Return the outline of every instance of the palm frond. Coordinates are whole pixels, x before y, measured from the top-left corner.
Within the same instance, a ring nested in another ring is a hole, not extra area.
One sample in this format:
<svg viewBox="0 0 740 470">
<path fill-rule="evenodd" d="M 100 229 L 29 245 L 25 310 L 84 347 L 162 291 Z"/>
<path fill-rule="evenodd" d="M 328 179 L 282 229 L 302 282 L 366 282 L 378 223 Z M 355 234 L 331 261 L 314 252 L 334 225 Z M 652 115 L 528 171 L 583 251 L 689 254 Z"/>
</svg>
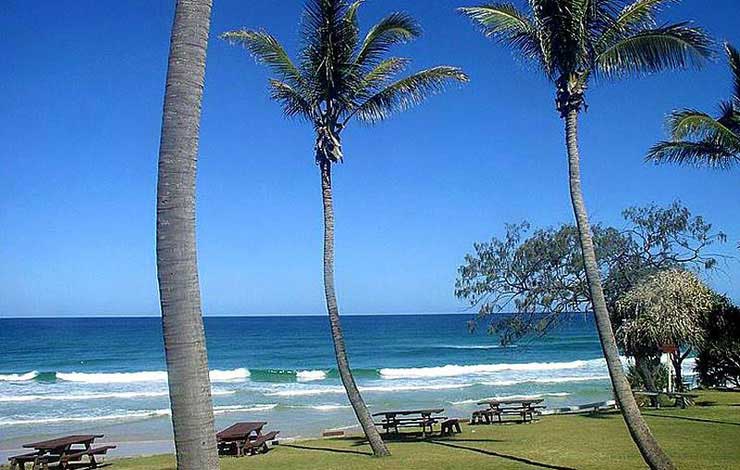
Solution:
<svg viewBox="0 0 740 470">
<path fill-rule="evenodd" d="M 724 148 L 712 142 L 692 142 L 681 141 L 677 142 L 661 142 L 652 147 L 649 151 L 646 157 L 646 161 L 657 163 L 672 163 L 691 166 L 702 167 L 707 166 L 711 168 L 724 169 L 728 169 L 740 163 L 740 155 L 730 153 Z"/>
<path fill-rule="evenodd" d="M 519 50 L 527 60 L 543 62 L 543 54 L 535 28 L 530 18 L 520 11 L 512 4 L 504 3 L 500 4 L 489 4 L 473 7 L 464 7 L 457 9 L 460 13 L 467 17 L 480 28 L 484 35 L 511 46 Z"/>
<path fill-rule="evenodd" d="M 344 19 L 345 27 L 348 28 L 347 36 L 349 43 L 347 46 L 353 51 L 357 46 L 359 38 L 359 27 L 358 16 L 357 16 L 359 8 L 364 2 L 364 0 L 357 0 L 349 5 L 344 15 Z"/>
<path fill-rule="evenodd" d="M 733 77 L 734 90 L 733 91 L 733 98 L 737 107 L 740 108 L 740 52 L 727 42 L 725 48 L 728 56 Z"/>
<path fill-rule="evenodd" d="M 661 9 L 669 4 L 678 2 L 675 0 L 635 0 L 634 2 L 624 6 L 608 25 L 604 28 L 603 32 L 598 39 L 596 47 L 596 51 L 603 51 L 617 40 L 641 29 L 649 28 L 653 28 L 657 26 L 655 16 Z"/>
<path fill-rule="evenodd" d="M 301 67 L 310 82 L 310 89 L 318 94 L 313 99 L 335 99 L 343 93 L 347 80 L 351 81 L 352 69 L 345 64 L 350 63 L 353 50 L 352 37 L 356 36 L 357 32 L 350 16 L 350 21 L 346 21 L 347 15 L 354 5 L 350 5 L 344 0 L 309 0 L 304 10 L 304 16 L 302 32 L 304 43 L 301 53 Z"/>
<path fill-rule="evenodd" d="M 384 120 L 396 111 L 402 111 L 422 102 L 431 95 L 441 92 L 451 82 L 456 81 L 462 83 L 469 81 L 469 77 L 459 68 L 447 66 L 439 66 L 422 71 L 393 83 L 389 85 L 369 98 L 350 113 L 346 118 L 345 123 L 355 115 L 361 120 L 368 123 L 374 123 Z"/>
<path fill-rule="evenodd" d="M 701 140 L 712 142 L 724 148 L 733 150 L 740 153 L 740 135 L 736 134 L 733 130 L 724 125 L 722 122 L 705 113 L 696 110 L 688 109 L 673 112 L 668 119 L 668 126 L 672 135 L 673 140 L 677 141 L 686 139 Z"/>
<path fill-rule="evenodd" d="M 298 116 L 311 121 L 315 113 L 314 113 L 310 104 L 300 92 L 284 82 L 274 79 L 270 79 L 271 98 L 281 104 L 285 115 L 289 117 L 293 117 Z"/>
<path fill-rule="evenodd" d="M 406 68 L 411 59 L 391 57 L 382 61 L 361 78 L 351 99 L 354 103 L 364 101 L 395 76 Z"/>
<path fill-rule="evenodd" d="M 223 33 L 218 37 L 233 44 L 243 45 L 258 61 L 265 64 L 278 74 L 281 79 L 286 81 L 295 87 L 300 86 L 303 80 L 299 70 L 293 63 L 285 50 L 276 38 L 265 32 L 242 29 Z"/>
<path fill-rule="evenodd" d="M 700 29 L 688 27 L 685 23 L 681 23 L 662 27 L 642 30 L 616 42 L 596 56 L 596 69 L 599 74 L 609 77 L 619 77 L 634 73 L 650 73 L 670 69 L 680 69 L 697 67 L 713 55 L 712 43 L 708 36 Z"/>
<path fill-rule="evenodd" d="M 393 45 L 408 42 L 415 39 L 421 35 L 421 29 L 418 23 L 410 16 L 404 13 L 395 12 L 382 19 L 382 20 L 370 29 L 356 54 L 355 62 L 358 66 L 373 65 L 377 63 L 383 55 L 388 52 Z"/>
</svg>

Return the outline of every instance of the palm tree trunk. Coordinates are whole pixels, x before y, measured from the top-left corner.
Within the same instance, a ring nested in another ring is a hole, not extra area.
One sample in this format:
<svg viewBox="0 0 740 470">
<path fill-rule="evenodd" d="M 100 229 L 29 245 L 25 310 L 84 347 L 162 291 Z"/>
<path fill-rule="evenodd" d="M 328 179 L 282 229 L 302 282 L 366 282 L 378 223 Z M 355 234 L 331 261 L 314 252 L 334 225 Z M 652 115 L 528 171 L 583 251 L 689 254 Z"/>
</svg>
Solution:
<svg viewBox="0 0 740 470">
<path fill-rule="evenodd" d="M 391 455 L 373 422 L 372 418 L 356 384 L 350 368 L 341 326 L 334 285 L 334 218 L 331 173 L 331 162 L 323 158 L 320 164 L 324 220 L 324 279 L 325 295 L 335 353 L 339 374 L 354 412 L 372 449 L 374 456 L 381 457 Z"/>
<path fill-rule="evenodd" d="M 642 379 L 645 386 L 646 391 L 651 392 L 657 392 L 656 379 L 656 372 L 660 366 L 660 358 L 656 358 L 650 355 L 635 355 L 635 367 Z"/>
<path fill-rule="evenodd" d="M 569 169 L 570 195 L 577 224 L 587 280 L 589 286 L 598 333 L 617 402 L 622 412 L 624 420 L 633 439 L 644 459 L 651 469 L 675 469 L 674 465 L 658 444 L 641 414 L 624 373 L 606 304 L 595 254 L 591 232 L 581 186 L 577 127 L 578 121 L 578 109 L 570 109 L 565 116 L 565 127 Z"/>
<path fill-rule="evenodd" d="M 159 156 L 157 196 L 157 264 L 165 351 L 178 470 L 217 470 L 219 466 L 214 427 L 214 420 L 197 267 L 195 232 L 195 182 L 202 94 L 203 95 L 206 52 L 210 24 L 211 0 L 177 0 L 171 38 L 167 75 Z"/>
<path fill-rule="evenodd" d="M 684 387 L 682 369 L 682 365 L 683 361 L 689 354 L 690 350 L 683 355 L 680 350 L 676 350 L 676 351 L 670 354 L 670 359 L 674 370 L 675 378 L 675 382 L 674 387 L 675 391 L 680 392 L 684 392 Z"/>
</svg>

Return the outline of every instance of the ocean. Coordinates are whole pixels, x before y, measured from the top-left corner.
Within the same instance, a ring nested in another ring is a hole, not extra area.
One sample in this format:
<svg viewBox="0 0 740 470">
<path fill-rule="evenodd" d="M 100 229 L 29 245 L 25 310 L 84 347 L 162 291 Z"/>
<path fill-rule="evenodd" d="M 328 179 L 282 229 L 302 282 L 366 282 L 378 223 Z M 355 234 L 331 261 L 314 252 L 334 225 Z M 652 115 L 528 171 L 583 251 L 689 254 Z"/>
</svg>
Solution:
<svg viewBox="0 0 740 470">
<path fill-rule="evenodd" d="M 21 443 L 42 437 L 85 432 L 105 433 L 106 439 L 120 444 L 117 455 L 166 451 L 171 448 L 171 432 L 160 318 L 52 318 L 46 319 L 0 319 L 0 454 L 5 455 Z M 552 334 L 504 348 L 483 330 L 472 334 L 466 329 L 470 315 L 381 315 L 342 317 L 353 372 L 371 410 L 426 406 L 445 407 L 447 415 L 466 416 L 476 407 L 475 402 L 488 397 L 538 396 L 550 408 L 612 399 L 610 385 L 593 322 L 589 316 L 575 315 Z M 356 424 L 336 372 L 326 316 L 273 316 L 269 317 L 206 317 L 205 322 L 217 428 L 223 428 L 236 421 L 252 420 L 269 421 L 269 429 L 280 429 L 282 438 L 316 436 L 326 429 L 348 428 Z"/>
</svg>

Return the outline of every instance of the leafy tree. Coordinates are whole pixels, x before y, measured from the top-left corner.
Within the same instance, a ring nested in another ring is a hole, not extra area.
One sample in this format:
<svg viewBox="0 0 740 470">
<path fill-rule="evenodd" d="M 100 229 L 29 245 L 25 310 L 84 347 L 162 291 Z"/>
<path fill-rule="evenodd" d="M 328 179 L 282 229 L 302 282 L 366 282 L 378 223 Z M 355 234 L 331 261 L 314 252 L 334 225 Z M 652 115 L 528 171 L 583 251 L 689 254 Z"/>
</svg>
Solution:
<svg viewBox="0 0 740 470">
<path fill-rule="evenodd" d="M 529 9 L 525 12 L 508 3 L 493 3 L 459 10 L 481 28 L 484 34 L 519 52 L 525 60 L 533 62 L 556 87 L 556 107 L 565 124 L 565 137 L 568 159 L 570 193 L 598 332 L 617 401 L 631 435 L 647 464 L 652 468 L 674 468 L 673 464 L 657 443 L 640 413 L 624 374 L 605 299 L 581 185 L 580 158 L 578 143 L 578 118 L 585 105 L 585 92 L 592 78 L 616 78 L 671 69 L 680 69 L 700 64 L 711 55 L 710 41 L 703 32 L 684 23 L 657 25 L 656 14 L 659 8 L 668 4 L 671 0 L 636 0 L 628 4 L 617 0 L 529 0 Z"/>
<path fill-rule="evenodd" d="M 740 53 L 728 43 L 725 47 L 734 80 L 733 96 L 727 101 L 721 102 L 719 116 L 715 118 L 708 114 L 694 109 L 685 109 L 673 112 L 666 122 L 671 134 L 671 140 L 658 143 L 649 150 L 646 160 L 658 163 L 673 163 L 724 169 L 740 163 Z"/>
<path fill-rule="evenodd" d="M 331 166 L 343 161 L 341 134 L 353 119 L 369 124 L 377 123 L 424 100 L 430 95 L 442 91 L 450 82 L 468 82 L 468 77 L 459 68 L 448 66 L 433 67 L 402 78 L 395 78 L 409 66 L 409 58 L 385 57 L 393 46 L 416 39 L 422 33 L 418 23 L 405 13 L 391 13 L 374 26 L 361 39 L 357 16 L 362 0 L 350 3 L 344 0 L 309 0 L 305 10 L 302 34 L 303 46 L 295 64 L 276 38 L 265 32 L 245 29 L 226 32 L 220 36 L 224 39 L 243 46 L 276 74 L 277 78 L 270 80 L 272 98 L 282 105 L 285 116 L 301 118 L 311 124 L 316 134 L 314 157 L 320 171 L 324 218 L 324 273 L 325 295 L 339 373 L 351 404 L 376 457 L 390 454 L 374 424 L 351 373 L 341 326 L 334 284 L 334 221 Z"/>
<path fill-rule="evenodd" d="M 577 231 L 574 225 L 563 225 L 556 229 L 538 229 L 528 236 L 529 224 L 507 225 L 504 238 L 494 238 L 489 242 L 474 244 L 474 253 L 465 255 L 465 263 L 459 267 L 454 294 L 478 310 L 478 321 L 489 321 L 489 332 L 499 334 L 503 344 L 507 344 L 528 335 L 545 335 L 571 312 L 591 312 L 590 295 L 587 285 Z M 721 256 L 710 251 L 714 244 L 724 242 L 727 237 L 700 216 L 693 216 L 688 208 L 677 201 L 666 207 L 651 205 L 627 208 L 622 214 L 626 225 L 624 229 L 594 225 L 593 232 L 598 268 L 605 281 L 605 294 L 615 326 L 622 322 L 614 306 L 617 299 L 649 274 L 677 267 L 698 271 L 714 269 Z"/>
<path fill-rule="evenodd" d="M 740 308 L 734 305 L 726 298 L 722 298 L 715 304 L 715 308 L 707 315 L 704 322 L 705 340 L 700 349 L 696 362 L 696 370 L 701 384 L 706 387 L 720 387 L 727 386 L 740 387 Z"/>
<path fill-rule="evenodd" d="M 195 187 L 200 118 L 212 2 L 208 0 L 177 0 L 175 8 L 167 72 L 158 166 L 156 250 L 164 342 L 178 470 L 213 470 L 219 468 L 209 374 L 198 277 L 195 229 Z"/>
<path fill-rule="evenodd" d="M 716 296 L 694 273 L 679 269 L 669 269 L 649 276 L 624 294 L 616 303 L 616 310 L 620 312 L 622 321 L 616 330 L 618 340 L 629 350 L 638 350 L 643 348 L 660 350 L 664 346 L 676 346 L 670 356 L 676 377 L 676 389 L 683 390 L 682 364 L 687 356 L 704 342 L 705 334 L 703 319 L 714 307 Z"/>
<path fill-rule="evenodd" d="M 660 356 L 658 356 L 654 364 L 650 364 L 650 367 L 640 371 L 641 367 L 639 363 L 634 365 L 628 365 L 627 370 L 627 377 L 632 388 L 654 392 L 654 391 L 663 390 L 668 386 L 668 368 L 660 362 Z M 644 401 L 649 403 L 649 400 Z"/>
</svg>

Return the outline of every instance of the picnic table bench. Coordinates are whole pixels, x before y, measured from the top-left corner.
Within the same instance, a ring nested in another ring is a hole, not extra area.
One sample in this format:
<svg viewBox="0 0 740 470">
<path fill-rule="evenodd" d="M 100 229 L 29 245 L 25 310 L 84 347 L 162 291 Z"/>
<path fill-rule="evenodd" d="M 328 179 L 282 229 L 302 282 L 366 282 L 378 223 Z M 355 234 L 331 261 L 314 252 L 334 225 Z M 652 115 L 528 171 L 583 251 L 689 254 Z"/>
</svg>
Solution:
<svg viewBox="0 0 740 470">
<path fill-rule="evenodd" d="M 539 414 L 539 410 L 546 407 L 538 404 L 542 403 L 543 399 L 491 399 L 477 402 L 478 405 L 488 405 L 488 408 L 486 408 L 474 411 L 471 418 L 471 424 L 491 424 L 496 419 L 502 424 L 504 415 L 515 415 L 520 417 L 523 423 L 534 421 L 536 414 Z"/>
<path fill-rule="evenodd" d="M 444 412 L 444 409 L 440 408 L 436 409 L 403 410 L 387 411 L 379 412 L 372 415 L 374 417 L 383 417 L 380 423 L 374 423 L 378 426 L 381 426 L 387 434 L 392 431 L 396 434 L 400 433 L 399 427 L 421 427 L 422 437 L 426 439 L 427 433 L 427 428 L 430 435 L 434 432 L 433 426 L 439 422 L 449 421 L 449 418 L 445 416 L 433 416 Z M 450 422 L 449 426 L 455 427 Z"/>
<path fill-rule="evenodd" d="M 220 455 L 233 455 L 239 457 L 247 455 L 254 455 L 259 452 L 267 452 L 268 448 L 267 443 L 274 440 L 280 431 L 272 431 L 263 435 L 262 430 L 267 423 L 265 422 L 239 422 L 225 429 L 217 434 L 218 451 Z"/>
<path fill-rule="evenodd" d="M 694 405 L 694 400 L 699 397 L 699 395 L 690 393 L 680 392 L 665 392 L 661 391 L 657 392 L 651 392 L 639 390 L 633 390 L 633 394 L 636 396 L 640 396 L 647 397 L 650 401 L 650 406 L 659 409 L 660 407 L 660 397 L 661 395 L 674 400 L 674 406 L 679 407 L 684 409 Z"/>
<path fill-rule="evenodd" d="M 104 437 L 101 435 L 72 435 L 54 439 L 27 444 L 21 447 L 35 449 L 34 452 L 9 457 L 10 465 L 10 470 L 26 470 L 26 464 L 31 464 L 31 470 L 45 470 L 49 468 L 49 464 L 56 464 L 56 468 L 62 469 L 77 468 L 96 468 L 100 465 L 96 457 L 103 456 L 110 450 L 116 448 L 113 444 L 94 448 L 93 444 L 95 439 Z M 87 456 L 87 461 L 83 460 Z"/>
</svg>

